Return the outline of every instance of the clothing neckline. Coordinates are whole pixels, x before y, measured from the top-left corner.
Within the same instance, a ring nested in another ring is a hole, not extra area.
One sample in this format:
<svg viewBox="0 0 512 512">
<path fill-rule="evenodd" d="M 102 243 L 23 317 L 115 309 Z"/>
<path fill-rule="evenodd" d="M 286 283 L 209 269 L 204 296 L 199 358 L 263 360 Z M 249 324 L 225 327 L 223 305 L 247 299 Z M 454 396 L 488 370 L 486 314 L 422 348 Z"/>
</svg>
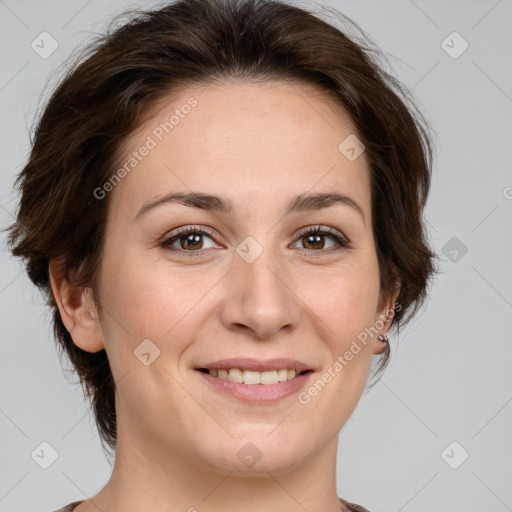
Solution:
<svg viewBox="0 0 512 512">
<path fill-rule="evenodd" d="M 366 509 L 360 505 L 349 502 L 338 496 L 339 504 L 340 502 L 342 512 L 345 512 L 346 509 L 350 512 L 371 512 Z M 80 500 L 71 503 L 56 512 L 72 512 L 77 506 L 86 500 Z"/>
</svg>

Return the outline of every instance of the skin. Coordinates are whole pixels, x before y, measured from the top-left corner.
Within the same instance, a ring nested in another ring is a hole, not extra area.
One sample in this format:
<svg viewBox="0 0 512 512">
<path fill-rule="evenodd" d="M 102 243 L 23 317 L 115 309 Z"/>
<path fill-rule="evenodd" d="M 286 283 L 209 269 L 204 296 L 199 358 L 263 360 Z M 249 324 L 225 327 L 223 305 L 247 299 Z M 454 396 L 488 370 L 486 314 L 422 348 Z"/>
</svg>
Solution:
<svg viewBox="0 0 512 512">
<path fill-rule="evenodd" d="M 123 145 L 127 156 L 142 146 L 154 129 L 192 96 L 198 103 L 110 193 L 105 245 L 98 276 L 98 295 L 103 314 L 95 309 L 90 289 L 74 289 L 58 272 L 54 260 L 50 264 L 51 284 L 65 325 L 77 346 L 92 353 L 105 348 L 117 384 L 116 399 L 119 438 L 112 477 L 101 491 L 75 508 L 77 512 L 138 510 L 179 511 L 340 511 L 336 490 L 337 434 L 355 409 L 367 379 L 372 356 L 384 352 L 384 344 L 371 335 L 361 349 L 307 405 L 299 402 L 296 394 L 271 404 L 247 404 L 217 391 L 194 369 L 201 363 L 232 357 L 274 358 L 283 357 L 299 359 L 315 370 L 308 383 L 313 384 L 347 351 L 360 333 L 376 324 L 393 306 L 395 297 L 381 302 L 378 265 L 372 229 L 369 171 L 365 154 L 351 162 L 337 149 L 341 141 L 356 131 L 348 115 L 313 86 L 290 82 L 254 83 L 230 81 L 215 85 L 199 85 L 175 92 L 164 100 Z M 146 202 L 175 191 L 217 194 L 234 201 L 233 214 L 211 212 L 178 204 L 161 205 L 135 220 L 135 215 Z M 365 222 L 355 209 L 338 204 L 322 209 L 283 215 L 285 204 L 292 196 L 307 191 L 346 193 L 363 209 Z M 158 245 L 181 226 L 211 227 L 216 235 L 203 235 L 193 247 L 204 252 L 187 258 L 186 234 L 172 244 L 182 255 Z M 302 228 L 318 225 L 333 228 L 350 240 L 351 248 L 343 248 L 327 233 L 317 243 L 297 234 Z M 160 355 L 147 367 L 134 354 L 134 350 L 147 338 L 160 349 Z M 264 251 L 249 264 L 235 250 L 250 235 Z M 262 458 L 251 468 L 243 464 L 236 454 L 249 441 L 258 448 Z M 392 319 L 388 316 L 379 333 L 388 331 Z"/>
</svg>

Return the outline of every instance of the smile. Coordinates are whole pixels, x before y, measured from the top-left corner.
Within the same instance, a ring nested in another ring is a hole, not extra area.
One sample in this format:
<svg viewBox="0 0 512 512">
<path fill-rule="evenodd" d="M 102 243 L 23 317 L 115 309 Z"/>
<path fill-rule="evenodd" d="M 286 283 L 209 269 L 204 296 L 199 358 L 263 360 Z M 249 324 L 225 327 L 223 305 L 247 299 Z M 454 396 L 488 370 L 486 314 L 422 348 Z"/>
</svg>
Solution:
<svg viewBox="0 0 512 512">
<path fill-rule="evenodd" d="M 260 384 L 265 385 L 270 385 L 293 380 L 298 376 L 305 374 L 310 370 L 301 371 L 299 370 L 285 368 L 260 372 L 251 370 L 244 370 L 237 368 L 232 368 L 228 370 L 224 369 L 210 369 L 202 368 L 198 370 L 207 373 L 213 377 L 223 380 L 228 380 L 235 383 L 242 383 L 248 385 L 256 385 Z"/>
</svg>

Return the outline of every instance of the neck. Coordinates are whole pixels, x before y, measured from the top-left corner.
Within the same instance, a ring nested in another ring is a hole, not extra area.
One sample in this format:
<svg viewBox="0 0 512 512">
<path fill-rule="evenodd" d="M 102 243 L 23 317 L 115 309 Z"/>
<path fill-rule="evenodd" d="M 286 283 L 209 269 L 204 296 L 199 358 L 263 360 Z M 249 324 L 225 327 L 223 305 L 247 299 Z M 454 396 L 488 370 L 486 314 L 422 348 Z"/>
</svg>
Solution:
<svg viewBox="0 0 512 512">
<path fill-rule="evenodd" d="M 254 512 L 267 512 L 271 510 L 286 512 L 327 512 L 338 512 L 342 510 L 336 491 L 336 466 L 337 436 L 329 441 L 321 452 L 298 464 L 292 469 L 251 471 L 246 474 L 224 471 L 196 463 L 185 457 L 167 452 L 160 447 L 137 443 L 124 432 L 118 432 L 116 456 L 112 476 L 104 488 L 90 499 L 90 506 L 81 507 L 79 512 L 98 509 L 119 512 L 127 510 L 157 510 L 161 512 L 205 512 L 250 510 Z M 89 505 L 88 500 L 83 504 Z"/>
</svg>

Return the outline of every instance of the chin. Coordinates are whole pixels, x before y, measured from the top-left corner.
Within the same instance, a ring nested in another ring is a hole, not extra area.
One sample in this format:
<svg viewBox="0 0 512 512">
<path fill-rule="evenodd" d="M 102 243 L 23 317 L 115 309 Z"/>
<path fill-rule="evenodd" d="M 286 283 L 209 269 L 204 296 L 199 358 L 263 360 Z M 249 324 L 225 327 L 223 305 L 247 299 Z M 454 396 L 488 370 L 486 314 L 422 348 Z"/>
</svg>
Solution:
<svg viewBox="0 0 512 512">
<path fill-rule="evenodd" d="M 218 470 L 240 476 L 268 476 L 268 472 L 276 475 L 286 473 L 299 467 L 315 453 L 314 439 L 304 433 L 292 432 L 277 423 L 274 426 L 262 429 L 260 424 L 256 428 L 240 430 L 235 434 L 231 431 L 233 438 L 226 434 L 222 439 L 212 440 L 210 445 L 204 447 L 203 457 Z M 309 432 L 315 432 L 311 428 Z"/>
</svg>

